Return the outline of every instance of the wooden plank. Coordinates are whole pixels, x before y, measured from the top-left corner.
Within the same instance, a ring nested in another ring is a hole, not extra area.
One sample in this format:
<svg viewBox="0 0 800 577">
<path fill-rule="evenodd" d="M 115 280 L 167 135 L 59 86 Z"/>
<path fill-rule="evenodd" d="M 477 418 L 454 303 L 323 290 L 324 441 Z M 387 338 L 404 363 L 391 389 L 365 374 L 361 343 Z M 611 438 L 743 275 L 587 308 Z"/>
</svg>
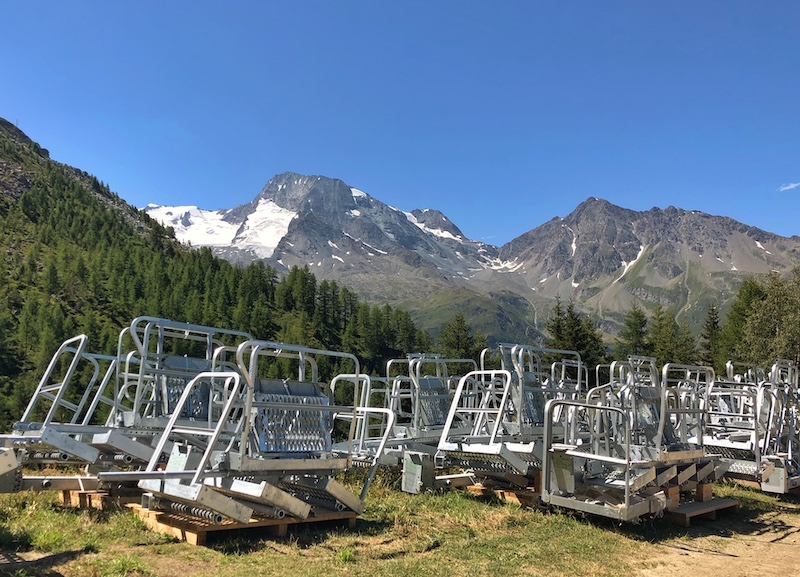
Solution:
<svg viewBox="0 0 800 577">
<path fill-rule="evenodd" d="M 682 485 L 687 482 L 690 478 L 696 474 L 697 469 L 696 464 L 692 463 L 681 471 L 677 476 L 677 480 L 676 482 L 678 485 Z"/>
<path fill-rule="evenodd" d="M 673 465 L 662 470 L 657 476 L 655 480 L 655 485 L 659 487 L 663 487 L 664 486 L 675 477 L 678 475 L 677 466 Z"/>
<path fill-rule="evenodd" d="M 698 483 L 708 482 L 708 477 L 714 472 L 716 465 L 715 461 L 710 461 L 703 466 L 697 471 L 695 476 Z"/>
</svg>

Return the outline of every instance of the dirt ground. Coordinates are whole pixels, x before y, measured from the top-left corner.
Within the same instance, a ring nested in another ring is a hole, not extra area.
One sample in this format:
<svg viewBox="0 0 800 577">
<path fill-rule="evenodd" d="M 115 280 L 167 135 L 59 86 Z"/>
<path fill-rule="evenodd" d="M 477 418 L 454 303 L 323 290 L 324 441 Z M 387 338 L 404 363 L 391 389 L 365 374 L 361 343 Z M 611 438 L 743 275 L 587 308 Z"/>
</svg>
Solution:
<svg viewBox="0 0 800 577">
<path fill-rule="evenodd" d="M 735 515 L 727 516 L 721 512 L 715 521 L 693 520 L 685 535 L 652 544 L 646 548 L 641 561 L 633 564 L 637 569 L 636 577 L 683 577 L 690 575 L 701 577 L 744 577 L 770 575 L 800 575 L 800 504 L 788 502 L 782 505 L 779 510 L 743 519 Z"/>
</svg>

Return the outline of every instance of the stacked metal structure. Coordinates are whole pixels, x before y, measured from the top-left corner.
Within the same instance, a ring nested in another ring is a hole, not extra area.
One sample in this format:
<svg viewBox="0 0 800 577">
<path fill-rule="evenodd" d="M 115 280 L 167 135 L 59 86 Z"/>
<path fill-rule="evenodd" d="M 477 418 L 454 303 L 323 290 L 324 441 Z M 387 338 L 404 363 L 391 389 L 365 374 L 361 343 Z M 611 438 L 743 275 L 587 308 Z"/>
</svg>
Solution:
<svg viewBox="0 0 800 577">
<path fill-rule="evenodd" d="M 666 365 L 661 379 L 653 358 L 632 356 L 627 361 L 611 363 L 609 382 L 590 390 L 582 401 L 552 400 L 546 405 L 545 456 L 543 461 L 541 498 L 544 503 L 626 521 L 633 521 L 643 516 L 660 514 L 686 491 L 695 488 L 698 483 L 720 479 L 727 467 L 704 449 L 702 432 L 705 425 L 705 385 L 714 380 L 711 368 L 679 365 Z"/>
<path fill-rule="evenodd" d="M 147 508 L 175 510 L 214 522 L 289 515 L 303 520 L 321 512 L 361 512 L 369 486 L 378 465 L 403 466 L 403 490 L 414 493 L 431 488 L 481 483 L 535 489 L 542 503 L 626 521 L 659 514 L 680 500 L 680 495 L 727 474 L 773 493 L 786 493 L 800 486 L 800 444 L 798 372 L 793 362 L 779 361 L 768 371 L 730 364 L 724 379 L 708 367 L 667 363 L 659 373 L 653 358 L 636 356 L 594 369 L 596 375 L 609 374 L 603 384 L 588 390 L 588 370 L 577 352 L 501 343 L 495 352 L 485 350 L 479 362 L 422 354 L 388 361 L 385 376 L 363 375 L 355 355 L 257 339 L 246 333 L 141 316 L 120 332 L 116 356 L 89 353 L 84 334 L 67 340 L 58 348 L 12 433 L 0 437 L 0 490 L 128 488 L 142 492 Z M 23 465 L 83 466 L 83 474 L 70 476 L 24 476 Z M 360 490 L 353 492 L 335 478 L 355 465 L 370 467 Z M 322 364 L 346 369 L 326 383 L 319 378 Z"/>
<path fill-rule="evenodd" d="M 517 344 L 499 344 L 498 351 L 502 368 L 498 370 L 483 369 L 470 372 L 460 380 L 438 443 L 438 464 L 440 468 L 459 467 L 480 482 L 490 479 L 524 487 L 536 485 L 542 459 L 546 421 L 545 403 L 557 399 L 578 400 L 585 390 L 588 374 L 577 352 L 543 348 Z"/>
<path fill-rule="evenodd" d="M 710 382 L 706 395 L 708 419 L 703 441 L 710 450 L 720 454 L 722 459 L 729 464 L 728 476 L 771 493 L 784 494 L 800 486 L 800 425 L 798 419 L 800 408 L 797 367 L 791 361 L 777 361 L 768 373 L 761 368 L 728 363 L 725 377 Z"/>
<path fill-rule="evenodd" d="M 378 377 L 365 377 L 360 388 L 358 407 L 370 408 L 357 417 L 353 445 L 349 449 L 341 443 L 334 446 L 337 451 L 349 451 L 357 462 L 371 463 L 377 459 L 380 465 L 391 467 L 403 466 L 403 491 L 414 493 L 435 487 L 433 458 L 447 417 L 461 372 L 477 369 L 477 361 L 470 359 L 447 359 L 438 354 L 409 354 L 406 358 L 392 359 L 387 362 L 385 375 Z M 375 410 L 382 411 L 378 416 Z"/>
<path fill-rule="evenodd" d="M 358 418 L 377 414 L 391 426 L 394 416 L 388 411 L 360 409 L 354 401 L 364 379 L 354 355 L 253 339 L 244 333 L 141 316 L 121 333 L 116 357 L 87 354 L 85 336 L 75 337 L 60 347 L 13 433 L 2 438 L 5 491 L 28 487 L 91 488 L 101 485 L 136 485 L 147 494 L 146 504 L 152 508 L 170 508 L 218 522 L 226 518 L 247 522 L 253 515 L 282 516 L 287 514 L 304 519 L 320 510 L 360 512 L 382 445 L 359 494 L 355 494 L 333 478 L 354 464 L 349 451 L 333 452 L 335 438 L 351 448 Z M 341 406 L 333 403 L 333 390 L 319 379 L 318 363 L 323 357 L 340 365 L 352 364 L 352 373 L 336 378 L 353 382 L 353 398 Z M 26 479 L 20 473 L 23 464 L 43 462 L 85 464 L 87 476 Z"/>
</svg>

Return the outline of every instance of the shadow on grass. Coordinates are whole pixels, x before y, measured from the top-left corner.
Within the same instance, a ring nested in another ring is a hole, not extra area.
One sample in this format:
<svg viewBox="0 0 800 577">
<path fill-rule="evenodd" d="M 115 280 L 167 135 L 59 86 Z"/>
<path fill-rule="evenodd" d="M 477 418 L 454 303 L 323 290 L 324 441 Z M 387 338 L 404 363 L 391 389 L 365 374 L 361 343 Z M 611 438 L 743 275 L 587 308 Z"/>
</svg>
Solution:
<svg viewBox="0 0 800 577">
<path fill-rule="evenodd" d="M 22 576 L 61 577 L 63 574 L 51 568 L 52 567 L 71 561 L 86 553 L 84 550 L 64 552 L 48 555 L 31 560 L 22 559 L 16 552 L 0 551 L 0 576 Z"/>
<path fill-rule="evenodd" d="M 261 531 L 257 528 L 226 531 L 222 533 L 208 532 L 206 543 L 208 547 L 227 555 L 241 555 L 262 550 L 271 543 L 281 543 L 290 542 L 299 549 L 307 549 L 324 544 L 333 536 L 357 534 L 370 536 L 380 534 L 393 524 L 388 522 L 356 518 L 356 528 L 348 528 L 343 520 L 327 520 L 318 522 L 298 523 L 289 524 L 286 536 L 269 535 L 267 531 Z"/>
</svg>

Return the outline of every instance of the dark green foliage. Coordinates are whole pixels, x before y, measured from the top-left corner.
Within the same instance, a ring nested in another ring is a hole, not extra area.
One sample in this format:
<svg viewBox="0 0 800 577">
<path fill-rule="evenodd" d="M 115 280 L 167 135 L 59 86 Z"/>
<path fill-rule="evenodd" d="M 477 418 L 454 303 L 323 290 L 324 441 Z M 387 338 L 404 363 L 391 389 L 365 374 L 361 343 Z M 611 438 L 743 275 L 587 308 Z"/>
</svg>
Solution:
<svg viewBox="0 0 800 577">
<path fill-rule="evenodd" d="M 601 332 L 595 325 L 590 318 L 582 316 L 576 309 L 574 303 L 570 300 L 565 309 L 558 298 L 546 326 L 549 335 L 545 344 L 548 348 L 579 352 L 582 362 L 589 370 L 590 386 L 594 386 L 595 366 L 606 362 L 606 354 Z"/>
<path fill-rule="evenodd" d="M 754 277 L 748 277 L 743 280 L 726 320 L 720 331 L 719 340 L 719 354 L 722 359 L 741 361 L 745 359 L 747 352 L 742 337 L 748 317 L 751 311 L 757 307 L 759 302 L 764 298 L 764 290 L 759 280 Z"/>
<path fill-rule="evenodd" d="M 698 351 L 698 361 L 700 365 L 711 366 L 718 372 L 723 369 L 726 359 L 720 357 L 720 335 L 721 329 L 719 316 L 719 312 L 716 305 L 712 304 L 709 308 L 700 335 Z"/>
<path fill-rule="evenodd" d="M 447 359 L 471 359 L 477 361 L 480 357 L 481 351 L 487 347 L 487 339 L 480 331 L 472 329 L 461 312 L 457 312 L 451 321 L 443 325 L 436 341 L 435 350 Z M 471 366 L 465 365 L 455 367 L 462 372 L 473 370 Z"/>
<path fill-rule="evenodd" d="M 618 336 L 615 343 L 615 358 L 619 360 L 623 360 L 627 359 L 629 355 L 642 355 L 646 356 L 650 354 L 649 346 L 647 340 L 647 317 L 645 312 L 635 303 L 629 312 L 625 315 L 623 322 L 623 327 Z"/>
<path fill-rule="evenodd" d="M 796 364 L 800 362 L 800 267 L 796 267 L 787 278 L 774 273 L 761 277 L 749 277 L 744 280 L 724 324 L 719 328 L 715 368 L 721 371 L 728 360 L 755 365 L 768 369 L 778 360 L 792 361 Z"/>
<path fill-rule="evenodd" d="M 768 368 L 778 359 L 793 361 L 796 365 L 800 360 L 800 268 L 796 268 L 787 280 L 773 273 L 761 281 L 761 296 L 751 308 L 746 318 L 742 335 L 743 352 L 741 360 Z"/>
<path fill-rule="evenodd" d="M 692 364 L 696 362 L 696 352 L 695 341 L 687 322 L 677 322 L 673 311 L 665 309 L 660 305 L 656 305 L 648 325 L 647 341 L 649 345 L 649 355 L 656 358 L 656 362 L 659 367 L 667 363 Z"/>
</svg>

